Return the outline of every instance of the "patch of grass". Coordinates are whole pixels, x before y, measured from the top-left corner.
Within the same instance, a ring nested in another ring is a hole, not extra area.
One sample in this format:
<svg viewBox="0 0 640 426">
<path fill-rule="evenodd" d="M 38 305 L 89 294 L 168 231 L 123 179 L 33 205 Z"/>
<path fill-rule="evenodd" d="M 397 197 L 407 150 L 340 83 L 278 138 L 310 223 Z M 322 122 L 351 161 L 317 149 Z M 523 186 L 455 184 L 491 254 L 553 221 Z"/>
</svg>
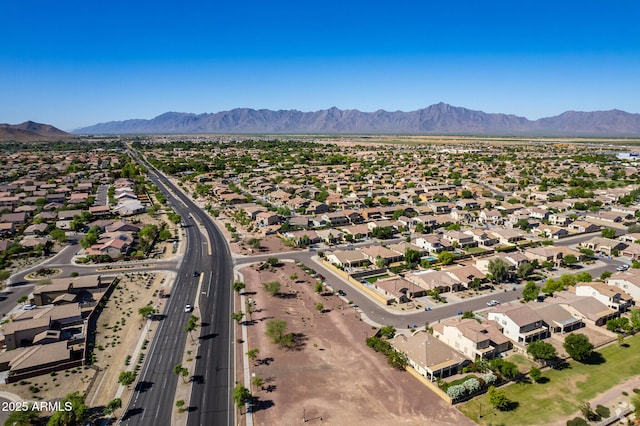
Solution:
<svg viewBox="0 0 640 426">
<path fill-rule="evenodd" d="M 509 399 L 520 403 L 515 410 L 508 412 L 492 410 L 487 396 L 484 395 L 459 406 L 460 411 L 472 420 L 480 424 L 487 424 L 488 420 L 494 423 L 515 424 L 521 425 L 550 424 L 562 417 L 577 414 L 579 405 L 583 402 L 591 400 L 597 395 L 623 382 L 626 378 L 640 374 L 640 334 L 626 340 L 629 345 L 636 348 L 635 350 L 621 350 L 615 344 L 603 348 L 598 351 L 605 361 L 600 364 L 583 364 L 572 361 L 568 363 L 568 367 L 561 370 L 545 370 L 543 375 L 550 380 L 543 384 L 514 383 L 503 388 Z M 478 416 L 482 409 L 482 419 Z"/>
</svg>

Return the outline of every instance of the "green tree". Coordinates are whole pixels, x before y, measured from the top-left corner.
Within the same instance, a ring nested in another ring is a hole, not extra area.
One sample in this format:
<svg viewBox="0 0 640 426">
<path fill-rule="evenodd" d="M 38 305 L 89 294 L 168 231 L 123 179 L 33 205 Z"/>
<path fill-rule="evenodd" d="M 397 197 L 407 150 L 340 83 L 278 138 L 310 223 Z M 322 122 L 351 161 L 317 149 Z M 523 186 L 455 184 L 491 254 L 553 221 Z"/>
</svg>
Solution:
<svg viewBox="0 0 640 426">
<path fill-rule="evenodd" d="M 501 411 L 505 411 L 509 409 L 512 403 L 506 395 L 505 390 L 497 389 L 491 385 L 488 390 L 489 400 L 490 404 L 495 408 Z"/>
<path fill-rule="evenodd" d="M 516 275 L 521 279 L 525 279 L 530 276 L 533 272 L 534 270 L 534 266 L 530 263 L 526 262 L 528 263 L 521 263 L 517 268 Z"/>
<path fill-rule="evenodd" d="M 601 236 L 605 238 L 615 239 L 616 237 L 616 230 L 611 228 L 603 228 L 601 231 Z"/>
<path fill-rule="evenodd" d="M 122 372 L 121 372 L 118 378 L 118 383 L 124 386 L 128 386 L 134 382 L 136 377 L 136 376 L 135 372 L 131 371 L 124 371 Z"/>
<path fill-rule="evenodd" d="M 557 352 L 554 346 L 542 340 L 538 340 L 530 343 L 527 347 L 527 353 L 533 357 L 536 361 L 540 362 L 545 363 L 556 358 L 557 356 Z"/>
<path fill-rule="evenodd" d="M 255 348 L 251 349 L 247 352 L 247 354 L 248 358 L 253 362 L 256 360 L 259 353 L 259 349 Z"/>
<path fill-rule="evenodd" d="M 71 403 L 71 410 L 66 410 L 56 411 L 49 419 L 46 426 L 55 426 L 80 425 L 86 420 L 88 407 L 86 406 L 84 396 L 77 392 L 68 394 L 60 401 L 62 407 L 66 407 L 67 403 Z"/>
<path fill-rule="evenodd" d="M 562 260 L 562 264 L 569 267 L 573 266 L 578 263 L 578 260 L 576 256 L 572 254 L 567 254 L 569 255 L 564 256 Z"/>
<path fill-rule="evenodd" d="M 566 352 L 575 360 L 579 362 L 583 362 L 590 358 L 592 354 L 594 347 L 586 335 L 578 333 L 579 334 L 573 333 L 568 335 L 565 339 L 563 346 Z"/>
<path fill-rule="evenodd" d="M 605 271 L 601 274 L 600 279 L 601 280 L 603 281 L 611 277 L 612 273 L 613 272 L 607 271 Z"/>
<path fill-rule="evenodd" d="M 232 285 L 232 290 L 238 293 L 239 293 L 246 288 L 245 283 L 240 281 L 234 281 Z"/>
<path fill-rule="evenodd" d="M 405 261 L 410 264 L 417 264 L 420 259 L 420 252 L 416 250 L 410 248 L 406 248 L 405 251 L 404 258 L 405 256 Z"/>
<path fill-rule="evenodd" d="M 147 319 L 154 315 L 156 311 L 154 307 L 153 306 L 148 304 L 143 307 L 139 308 L 138 312 L 140 316 L 144 319 Z"/>
<path fill-rule="evenodd" d="M 449 265 L 453 263 L 456 257 L 454 253 L 447 251 L 442 251 L 438 256 L 438 261 L 443 265 Z"/>
<path fill-rule="evenodd" d="M 231 314 L 231 318 L 237 322 L 239 324 L 242 320 L 244 316 L 244 313 L 240 311 L 238 312 L 234 312 Z"/>
<path fill-rule="evenodd" d="M 122 407 L 122 402 L 121 398 L 114 398 L 106 404 L 104 411 L 104 415 L 108 416 L 114 413 L 120 408 Z"/>
<path fill-rule="evenodd" d="M 236 408 L 240 409 L 246 405 L 246 403 L 250 401 L 252 397 L 250 390 L 237 383 L 233 390 L 233 398 Z"/>
<path fill-rule="evenodd" d="M 324 286 L 323 286 L 322 282 L 318 281 L 317 280 L 314 286 L 314 290 L 316 293 L 320 293 L 324 290 Z"/>
<path fill-rule="evenodd" d="M 38 423 L 39 419 L 39 411 L 34 409 L 32 404 L 29 410 L 19 410 L 11 411 L 6 420 L 5 421 L 4 425 L 9 426 L 30 426 Z"/>
<path fill-rule="evenodd" d="M 523 290 L 522 295 L 523 298 L 526 302 L 534 300 L 538 297 L 540 290 L 540 289 L 536 284 L 534 281 L 528 281 Z"/>
<path fill-rule="evenodd" d="M 252 378 L 252 383 L 256 388 L 257 390 L 262 388 L 265 384 L 266 383 L 264 379 L 263 380 L 260 376 L 256 376 Z"/>
<path fill-rule="evenodd" d="M 279 259 L 276 257 L 269 257 L 264 263 L 271 267 L 275 267 L 278 266 L 279 262 Z"/>
<path fill-rule="evenodd" d="M 189 373 L 188 369 L 182 366 L 182 364 L 178 364 L 174 366 L 173 371 L 175 374 L 182 378 L 183 382 L 183 383 L 187 383 L 186 378 L 187 377 Z"/>
<path fill-rule="evenodd" d="M 534 382 L 538 382 L 540 381 L 542 377 L 542 373 L 540 369 L 536 367 L 532 367 L 529 372 L 529 374 L 532 380 L 536 381 Z"/>
<path fill-rule="evenodd" d="M 293 346 L 293 337 L 294 337 L 292 333 L 286 333 L 287 325 L 286 321 L 279 319 L 274 318 L 267 321 L 266 330 L 265 334 L 272 340 L 272 342 L 277 344 L 283 347 L 289 347 Z"/>
<path fill-rule="evenodd" d="M 196 315 L 191 315 L 188 320 L 187 324 L 184 329 L 184 331 L 188 333 L 191 336 L 192 342 L 193 340 L 192 332 L 196 330 L 198 328 L 199 324 L 198 323 L 199 319 Z"/>
<path fill-rule="evenodd" d="M 324 310 L 324 306 L 322 302 L 318 302 L 317 304 L 316 302 L 316 310 L 319 312 L 323 312 Z"/>
<path fill-rule="evenodd" d="M 380 336 L 381 336 L 387 339 L 392 339 L 395 335 L 396 331 L 395 327 L 391 326 L 392 325 L 388 325 L 380 328 Z"/>
<path fill-rule="evenodd" d="M 575 278 L 576 282 L 590 282 L 593 280 L 591 274 L 588 272 L 581 272 L 577 274 L 576 274 Z"/>
<path fill-rule="evenodd" d="M 66 232 L 62 229 L 54 228 L 49 234 L 53 239 L 60 243 L 65 243 L 67 240 Z"/>
<path fill-rule="evenodd" d="M 408 360 L 407 356 L 403 353 L 393 350 L 391 350 L 387 355 L 387 361 L 389 365 L 399 370 L 405 369 L 408 364 Z"/>
<path fill-rule="evenodd" d="M 378 254 L 375 259 L 375 265 L 379 268 L 383 268 L 386 264 L 385 260 L 380 256 Z"/>
<path fill-rule="evenodd" d="M 494 281 L 500 283 L 505 282 L 508 277 L 509 271 L 509 266 L 503 259 L 499 258 L 495 258 L 490 260 L 488 266 L 488 271 L 492 276 Z"/>
<path fill-rule="evenodd" d="M 276 281 L 272 281 L 264 283 L 263 282 L 263 286 L 265 290 L 273 296 L 277 295 L 279 293 L 281 286 L 280 282 Z"/>
</svg>

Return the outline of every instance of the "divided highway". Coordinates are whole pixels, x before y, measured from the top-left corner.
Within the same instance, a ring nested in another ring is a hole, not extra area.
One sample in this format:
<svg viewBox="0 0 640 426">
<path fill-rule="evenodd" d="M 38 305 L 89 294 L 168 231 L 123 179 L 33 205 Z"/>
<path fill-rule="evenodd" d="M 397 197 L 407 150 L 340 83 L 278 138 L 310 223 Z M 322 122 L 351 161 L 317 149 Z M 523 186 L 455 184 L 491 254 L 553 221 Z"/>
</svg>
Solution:
<svg viewBox="0 0 640 426">
<path fill-rule="evenodd" d="M 226 241 L 209 216 L 196 205 L 167 179 L 158 173 L 147 163 L 133 155 L 149 169 L 149 178 L 162 191 L 186 225 L 187 236 L 185 253 L 165 311 L 165 318 L 156 325 L 158 331 L 148 353 L 137 385 L 123 421 L 124 425 L 157 425 L 168 424 L 175 401 L 175 393 L 178 377 L 173 371 L 174 366 L 182 362 L 187 334 L 184 329 L 191 314 L 184 312 L 185 304 L 194 304 L 196 297 L 200 298 L 199 310 L 192 313 L 200 318 L 202 324 L 199 350 L 195 370 L 192 374 L 194 383 L 188 414 L 188 425 L 232 425 L 234 413 L 231 394 L 234 383 L 234 347 L 233 332 L 230 316 L 232 299 L 231 284 L 233 278 L 232 259 Z M 200 275 L 203 281 L 200 294 L 196 294 Z M 194 272 L 201 274 L 194 278 Z"/>
</svg>

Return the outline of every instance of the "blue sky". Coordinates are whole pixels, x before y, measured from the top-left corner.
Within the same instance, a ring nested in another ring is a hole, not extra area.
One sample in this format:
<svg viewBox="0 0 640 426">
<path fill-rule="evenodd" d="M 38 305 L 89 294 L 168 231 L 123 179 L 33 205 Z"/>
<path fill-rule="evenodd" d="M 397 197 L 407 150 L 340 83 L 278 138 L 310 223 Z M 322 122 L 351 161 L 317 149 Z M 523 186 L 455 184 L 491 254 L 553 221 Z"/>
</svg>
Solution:
<svg viewBox="0 0 640 426">
<path fill-rule="evenodd" d="M 567 110 L 584 111 L 618 109 L 640 114 L 640 2 L 635 0 L 603 1 L 454 1 L 450 2 L 418 1 L 247 1 L 225 2 L 186 0 L 179 2 L 137 0 L 98 2 L 68 0 L 60 2 L 26 0 L 2 3 L 0 10 L 0 122 L 17 123 L 31 119 L 68 130 L 105 121 L 153 117 L 167 111 L 203 113 L 242 107 L 311 111 L 335 106 L 342 109 L 411 111 L 439 102 L 490 112 L 512 113 L 532 119 L 559 114 Z"/>
</svg>

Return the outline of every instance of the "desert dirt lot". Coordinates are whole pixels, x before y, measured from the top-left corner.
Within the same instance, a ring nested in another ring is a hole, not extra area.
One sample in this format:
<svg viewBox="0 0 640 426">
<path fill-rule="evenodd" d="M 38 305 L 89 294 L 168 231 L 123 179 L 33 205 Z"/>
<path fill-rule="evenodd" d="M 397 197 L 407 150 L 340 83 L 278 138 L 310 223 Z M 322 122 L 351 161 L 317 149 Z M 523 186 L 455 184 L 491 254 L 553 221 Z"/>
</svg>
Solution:
<svg viewBox="0 0 640 426">
<path fill-rule="evenodd" d="M 371 326 L 360 320 L 356 311 L 335 295 L 324 296 L 314 293 L 315 280 L 294 263 L 281 262 L 280 266 L 259 272 L 255 264 L 239 270 L 245 280 L 247 296 L 255 301 L 255 309 L 248 330 L 248 349 L 259 349 L 259 353 L 251 368 L 251 373 L 264 379 L 266 384 L 259 390 L 252 384 L 252 394 L 258 398 L 253 421 L 258 425 L 290 425 L 303 423 L 303 417 L 310 423 L 345 425 L 388 425 L 392 424 L 421 425 L 463 425 L 472 424 L 466 417 L 445 402 L 405 371 L 398 371 L 387 365 L 385 357 L 368 348 L 364 342 L 366 336 L 371 336 L 375 331 Z M 265 336 L 267 321 L 272 318 L 285 319 L 288 326 L 287 331 L 297 335 L 295 349 L 281 349 Z M 272 296 L 263 289 L 262 283 L 274 280 L 281 282 L 280 296 Z M 317 302 L 324 304 L 324 312 L 319 312 L 316 307 Z"/>
</svg>

